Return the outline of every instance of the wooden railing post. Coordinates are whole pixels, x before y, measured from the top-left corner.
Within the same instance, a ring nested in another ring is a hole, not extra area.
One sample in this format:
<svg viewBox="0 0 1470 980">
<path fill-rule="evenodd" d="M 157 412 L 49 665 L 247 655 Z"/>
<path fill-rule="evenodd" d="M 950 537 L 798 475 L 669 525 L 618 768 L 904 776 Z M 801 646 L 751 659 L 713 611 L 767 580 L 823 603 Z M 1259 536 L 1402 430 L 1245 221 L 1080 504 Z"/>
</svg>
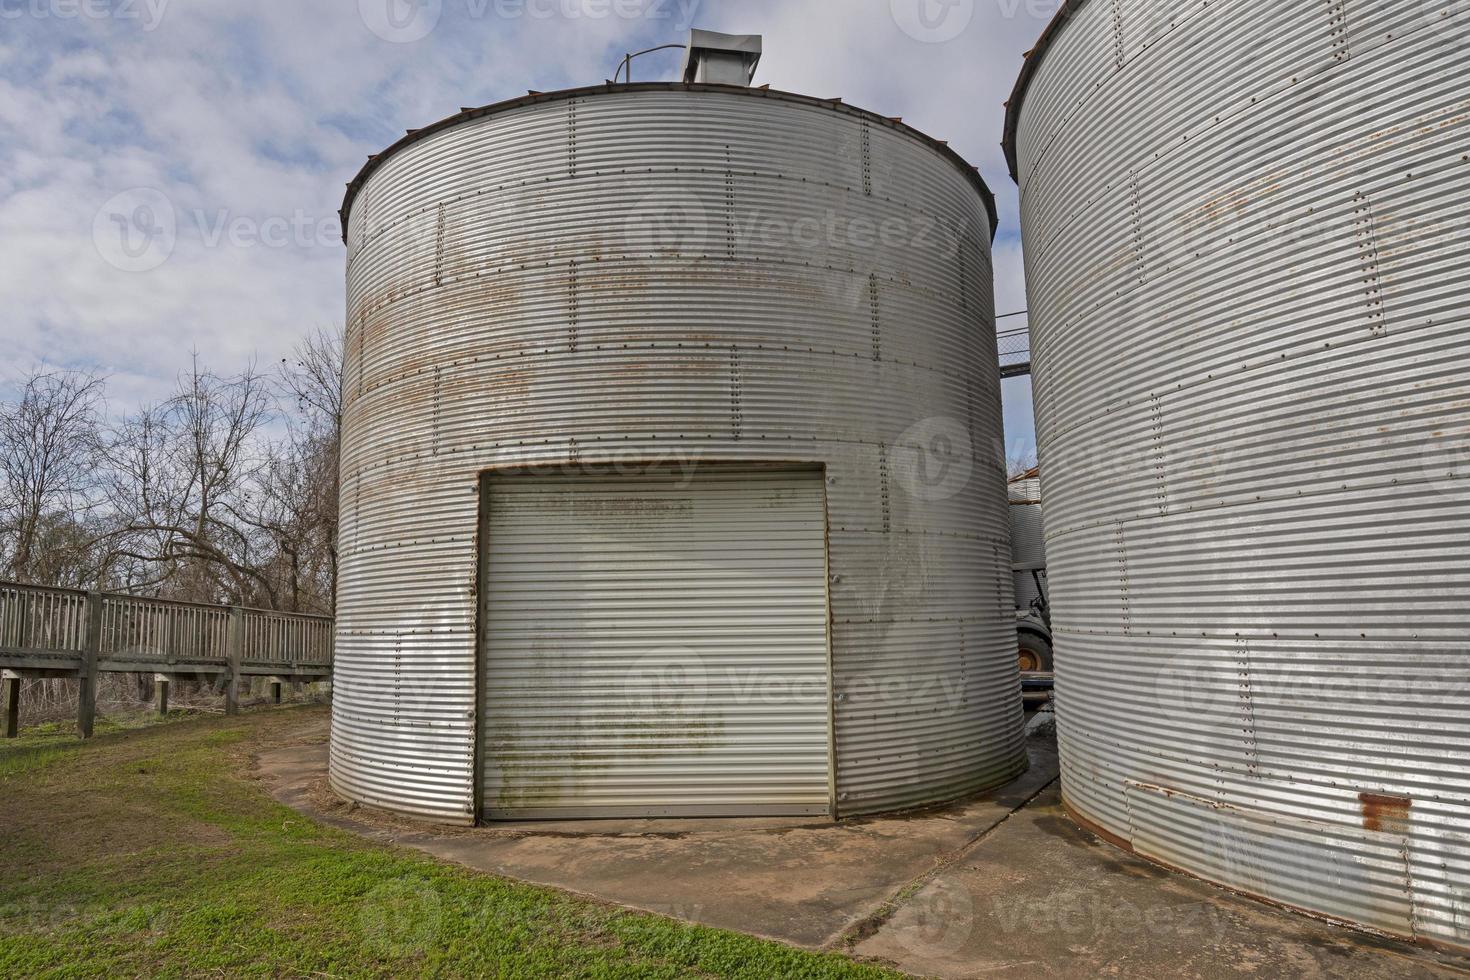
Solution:
<svg viewBox="0 0 1470 980">
<path fill-rule="evenodd" d="M 98 663 L 101 651 L 103 610 L 103 595 L 94 591 L 87 596 L 87 628 L 84 640 L 79 676 L 78 721 L 79 736 L 84 739 L 92 737 L 94 728 L 97 695 Z"/>
<path fill-rule="evenodd" d="M 232 606 L 230 610 L 230 625 L 228 633 L 226 700 L 225 711 L 226 715 L 234 715 L 238 713 L 239 705 L 241 665 L 243 657 L 244 633 L 244 611 L 242 607 Z"/>
<path fill-rule="evenodd" d="M 5 704 L 4 709 L 4 738 L 18 738 L 19 723 L 19 709 L 21 686 L 21 678 L 17 675 L 13 676 L 6 672 L 0 679 L 3 683 Z"/>
<path fill-rule="evenodd" d="M 155 694 L 157 713 L 160 717 L 166 717 L 168 712 L 170 681 L 168 675 L 159 674 L 155 676 Z"/>
</svg>

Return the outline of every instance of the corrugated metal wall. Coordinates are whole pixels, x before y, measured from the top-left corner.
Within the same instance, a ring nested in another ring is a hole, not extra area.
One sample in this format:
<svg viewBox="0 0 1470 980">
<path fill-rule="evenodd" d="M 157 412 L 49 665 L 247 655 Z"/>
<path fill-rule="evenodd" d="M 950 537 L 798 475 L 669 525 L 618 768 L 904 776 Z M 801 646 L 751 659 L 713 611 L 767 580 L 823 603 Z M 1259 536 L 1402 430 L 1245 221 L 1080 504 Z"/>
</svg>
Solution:
<svg viewBox="0 0 1470 980">
<path fill-rule="evenodd" d="M 1044 536 L 1044 524 L 1041 506 L 1037 504 L 1025 504 L 1012 502 L 1009 510 L 1010 516 L 1012 559 L 1014 565 L 1026 567 L 1013 573 L 1016 605 L 1018 609 L 1029 609 L 1031 602 L 1038 597 L 1037 578 L 1031 569 L 1036 568 L 1044 586 L 1046 580 Z"/>
<path fill-rule="evenodd" d="M 473 817 L 477 477 L 482 469 L 533 463 L 731 460 L 824 462 L 827 466 L 839 810 L 852 814 L 936 801 L 1002 782 L 1023 768 L 986 208 L 971 175 L 905 128 L 844 107 L 756 91 L 637 86 L 526 101 L 440 128 L 379 161 L 350 204 L 338 655 L 331 779 L 341 793 L 366 802 L 450 820 Z"/>
<path fill-rule="evenodd" d="M 1043 465 L 1064 793 L 1073 811 L 1144 854 L 1250 893 L 1403 935 L 1470 947 L 1470 426 L 1470 16 L 1464 3 L 1363 0 L 1284 4 L 1117 1 L 1071 4 L 1012 111 L 1027 263 L 1039 444 Z"/>
</svg>

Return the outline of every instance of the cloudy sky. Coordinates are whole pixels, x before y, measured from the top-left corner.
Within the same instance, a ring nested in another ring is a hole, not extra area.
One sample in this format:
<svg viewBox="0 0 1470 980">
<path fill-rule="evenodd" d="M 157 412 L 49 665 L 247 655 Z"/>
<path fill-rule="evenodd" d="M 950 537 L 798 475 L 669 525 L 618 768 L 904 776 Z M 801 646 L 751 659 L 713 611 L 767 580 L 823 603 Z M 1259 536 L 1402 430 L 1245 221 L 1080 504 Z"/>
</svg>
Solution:
<svg viewBox="0 0 1470 980">
<path fill-rule="evenodd" d="M 345 255 L 335 221 L 345 184 L 367 157 L 414 128 L 459 110 L 524 93 L 601 82 L 626 51 L 683 40 L 690 26 L 765 36 L 757 82 L 892 114 L 949 143 L 979 168 L 999 199 L 1001 226 L 996 242 L 998 312 L 1025 308 L 1015 194 L 999 149 L 1003 108 L 1022 59 L 1058 6 L 1058 0 L 191 0 L 0 0 L 0 331 L 9 355 L 0 364 L 2 395 L 20 373 L 36 365 L 89 367 L 107 373 L 114 412 L 166 394 L 192 347 L 219 370 L 233 370 L 250 358 L 272 364 L 310 327 L 341 322 Z M 1008 442 L 1031 441 L 1028 380 L 1006 383 Z M 680 54 L 671 50 L 637 62 L 635 79 L 671 78 Z"/>
</svg>

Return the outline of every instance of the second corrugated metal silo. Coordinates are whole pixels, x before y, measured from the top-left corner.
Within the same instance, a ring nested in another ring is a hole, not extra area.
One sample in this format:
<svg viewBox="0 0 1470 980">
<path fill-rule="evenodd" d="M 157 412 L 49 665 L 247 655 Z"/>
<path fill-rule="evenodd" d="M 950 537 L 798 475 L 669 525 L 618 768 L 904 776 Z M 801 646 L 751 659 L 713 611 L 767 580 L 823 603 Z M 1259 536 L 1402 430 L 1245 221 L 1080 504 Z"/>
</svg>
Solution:
<svg viewBox="0 0 1470 980">
<path fill-rule="evenodd" d="M 950 151 L 899 123 L 833 102 L 738 86 L 663 83 L 609 86 L 532 96 L 470 111 L 415 133 L 373 160 L 350 189 L 344 215 L 349 256 L 338 649 L 330 774 L 339 793 L 375 805 L 436 818 L 870 812 L 939 801 L 1005 781 L 1025 766 L 1010 590 L 989 258 L 993 215 L 985 185 Z"/>
<path fill-rule="evenodd" d="M 1029 610 L 1033 601 L 1039 598 L 1045 582 L 1045 561 L 1044 524 L 1040 492 L 1040 480 L 1035 469 L 1008 481 L 1009 511 L 1015 599 L 1017 610 Z"/>
<path fill-rule="evenodd" d="M 1138 853 L 1255 895 L 1392 933 L 1451 945 L 1470 946 L 1470 411 L 1470 103 L 1470 8 L 1451 2 L 1072 2 L 1030 57 L 1009 107 L 1007 150 L 1020 187 L 1054 628 L 1064 796 L 1076 816 Z"/>
</svg>

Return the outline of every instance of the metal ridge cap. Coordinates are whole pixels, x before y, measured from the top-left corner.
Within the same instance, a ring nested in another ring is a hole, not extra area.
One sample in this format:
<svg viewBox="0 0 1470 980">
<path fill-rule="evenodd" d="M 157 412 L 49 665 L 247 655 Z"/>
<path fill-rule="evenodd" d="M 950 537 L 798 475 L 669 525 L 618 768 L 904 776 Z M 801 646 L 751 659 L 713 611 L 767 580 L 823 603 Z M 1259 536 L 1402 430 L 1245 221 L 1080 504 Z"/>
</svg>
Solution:
<svg viewBox="0 0 1470 980">
<path fill-rule="evenodd" d="M 945 157 L 958 168 L 980 195 L 990 220 L 990 235 L 993 242 L 998 226 L 998 214 L 994 195 L 977 169 L 945 142 L 932 137 L 898 119 L 846 104 L 839 99 L 821 98 L 762 87 L 663 81 L 614 84 L 608 83 L 546 92 L 530 91 L 525 95 L 478 107 L 470 107 L 421 128 L 408 130 L 405 135 L 383 150 L 370 156 L 347 188 L 339 214 L 342 238 L 346 244 L 352 204 L 365 183 L 386 160 L 419 140 L 464 122 L 533 104 L 615 93 L 649 91 L 703 91 L 769 98 L 827 108 L 859 117 L 913 137 Z"/>
<path fill-rule="evenodd" d="M 1006 112 L 1002 147 L 1012 180 L 1019 185 L 1018 167 L 1015 141 L 1019 122 L 1020 108 L 1030 84 L 1044 56 L 1056 39 L 1065 23 L 1081 8 L 1086 4 L 1088 0 L 1065 0 L 1062 4 L 1031 50 L 1025 53 L 1023 65 L 1009 98 L 1005 104 Z"/>
</svg>

